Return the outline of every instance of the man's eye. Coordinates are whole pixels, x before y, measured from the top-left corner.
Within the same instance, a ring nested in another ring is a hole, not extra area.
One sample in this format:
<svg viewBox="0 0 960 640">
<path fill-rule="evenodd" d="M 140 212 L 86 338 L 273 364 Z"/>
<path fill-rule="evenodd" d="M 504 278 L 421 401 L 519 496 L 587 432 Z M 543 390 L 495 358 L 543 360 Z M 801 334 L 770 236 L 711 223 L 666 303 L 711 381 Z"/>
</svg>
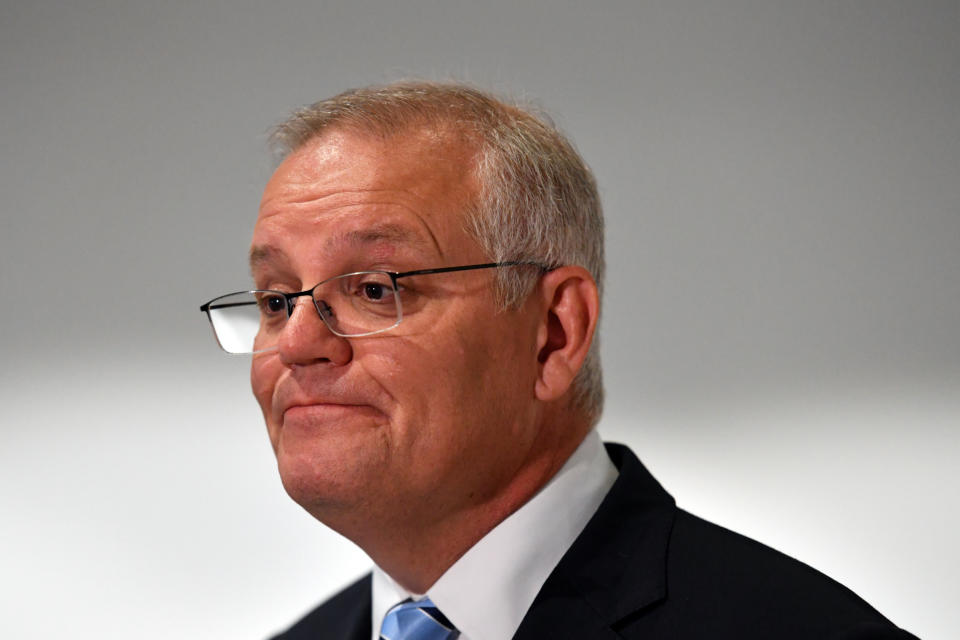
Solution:
<svg viewBox="0 0 960 640">
<path fill-rule="evenodd" d="M 391 299 L 393 295 L 393 291 L 390 285 L 378 282 L 364 282 L 359 286 L 358 295 L 364 300 L 372 302 L 381 302 Z"/>
<path fill-rule="evenodd" d="M 262 313 L 271 316 L 286 312 L 286 299 L 282 296 L 274 294 L 270 294 L 260 298 L 259 305 Z"/>
</svg>

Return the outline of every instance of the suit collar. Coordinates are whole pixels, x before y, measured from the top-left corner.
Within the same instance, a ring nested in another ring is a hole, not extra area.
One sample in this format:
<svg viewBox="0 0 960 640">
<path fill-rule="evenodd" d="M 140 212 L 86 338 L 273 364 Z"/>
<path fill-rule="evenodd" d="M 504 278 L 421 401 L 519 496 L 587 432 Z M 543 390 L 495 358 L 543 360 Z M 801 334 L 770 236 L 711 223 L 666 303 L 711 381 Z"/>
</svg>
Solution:
<svg viewBox="0 0 960 640">
<path fill-rule="evenodd" d="M 619 476 L 594 516 L 563 558 L 542 588 L 514 639 L 537 638 L 548 628 L 575 631 L 573 635 L 607 629 L 618 621 L 666 597 L 666 559 L 668 542 L 676 511 L 675 501 L 658 483 L 628 448 L 615 444 L 607 444 L 607 452 L 619 471 Z"/>
</svg>

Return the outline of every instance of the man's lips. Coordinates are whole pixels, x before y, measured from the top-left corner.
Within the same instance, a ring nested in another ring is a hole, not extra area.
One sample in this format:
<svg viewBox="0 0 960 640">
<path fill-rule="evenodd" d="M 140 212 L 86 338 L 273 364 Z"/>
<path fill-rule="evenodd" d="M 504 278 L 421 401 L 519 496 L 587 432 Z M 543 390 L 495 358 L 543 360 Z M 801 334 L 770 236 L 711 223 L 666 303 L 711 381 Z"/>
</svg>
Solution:
<svg viewBox="0 0 960 640">
<path fill-rule="evenodd" d="M 279 423 L 295 417 L 307 418 L 311 416 L 315 419 L 355 416 L 366 414 L 384 417 L 382 396 L 377 389 L 344 379 L 332 381 L 305 379 L 306 373 L 294 371 L 288 378 L 281 380 L 274 390 L 272 408 L 273 419 Z M 299 372 L 303 379 L 296 377 Z"/>
<path fill-rule="evenodd" d="M 380 415 L 379 411 L 370 405 L 326 402 L 291 404 L 282 413 L 283 420 L 302 418 L 327 418 L 344 417 L 348 415 Z"/>
<path fill-rule="evenodd" d="M 363 407 L 368 405 L 354 403 L 336 402 L 316 401 L 318 402 L 300 402 L 289 405 L 283 411 L 284 414 L 290 411 L 299 409 L 322 408 L 338 408 Z"/>
</svg>

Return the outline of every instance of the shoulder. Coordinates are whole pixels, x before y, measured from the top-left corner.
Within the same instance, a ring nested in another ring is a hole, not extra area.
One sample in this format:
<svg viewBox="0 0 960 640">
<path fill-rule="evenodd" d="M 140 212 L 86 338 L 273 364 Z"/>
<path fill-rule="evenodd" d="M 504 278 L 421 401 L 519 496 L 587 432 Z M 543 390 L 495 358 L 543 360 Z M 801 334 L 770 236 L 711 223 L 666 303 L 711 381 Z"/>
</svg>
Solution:
<svg viewBox="0 0 960 640">
<path fill-rule="evenodd" d="M 344 589 L 311 611 L 284 632 L 275 636 L 271 640 L 363 640 L 370 637 L 371 595 L 371 576 L 368 574 Z"/>
<path fill-rule="evenodd" d="M 676 503 L 628 448 L 607 444 L 608 452 L 620 475 L 597 513 L 563 560 L 562 579 L 551 583 L 544 600 L 576 589 L 611 630 L 624 638 L 777 638 L 781 640 L 823 638 L 830 640 L 907 639 L 914 637 L 901 630 L 846 587 L 809 566 L 756 541 L 709 522 L 676 507 Z"/>
<path fill-rule="evenodd" d="M 720 628 L 735 629 L 746 636 L 767 630 L 777 632 L 778 637 L 857 638 L 909 638 L 913 637 L 898 629 L 871 606 L 845 586 L 803 563 L 745 536 L 738 534 L 678 509 L 671 534 L 667 557 L 668 596 L 664 605 L 665 613 L 682 611 L 683 618 L 711 621 Z"/>
</svg>

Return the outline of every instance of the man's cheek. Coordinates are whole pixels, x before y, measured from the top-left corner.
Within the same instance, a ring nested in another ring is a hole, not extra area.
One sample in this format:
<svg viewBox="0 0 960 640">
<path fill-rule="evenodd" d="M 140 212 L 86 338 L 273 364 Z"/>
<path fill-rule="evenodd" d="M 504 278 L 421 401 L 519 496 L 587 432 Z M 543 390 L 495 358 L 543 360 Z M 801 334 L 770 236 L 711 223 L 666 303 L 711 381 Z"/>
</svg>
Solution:
<svg viewBox="0 0 960 640">
<path fill-rule="evenodd" d="M 275 364 L 263 357 L 254 356 L 251 368 L 250 380 L 253 393 L 260 407 L 267 425 L 271 429 L 272 398 L 279 372 Z M 271 441 L 275 435 L 271 433 Z"/>
<path fill-rule="evenodd" d="M 416 341 L 399 338 L 391 339 L 387 338 L 381 344 L 375 345 L 381 348 L 366 350 L 356 349 L 354 353 L 354 362 L 396 401 L 409 394 L 408 389 L 420 391 L 429 387 L 429 380 L 437 376 L 443 375 L 444 363 L 440 361 L 434 349 L 428 349 Z"/>
</svg>

